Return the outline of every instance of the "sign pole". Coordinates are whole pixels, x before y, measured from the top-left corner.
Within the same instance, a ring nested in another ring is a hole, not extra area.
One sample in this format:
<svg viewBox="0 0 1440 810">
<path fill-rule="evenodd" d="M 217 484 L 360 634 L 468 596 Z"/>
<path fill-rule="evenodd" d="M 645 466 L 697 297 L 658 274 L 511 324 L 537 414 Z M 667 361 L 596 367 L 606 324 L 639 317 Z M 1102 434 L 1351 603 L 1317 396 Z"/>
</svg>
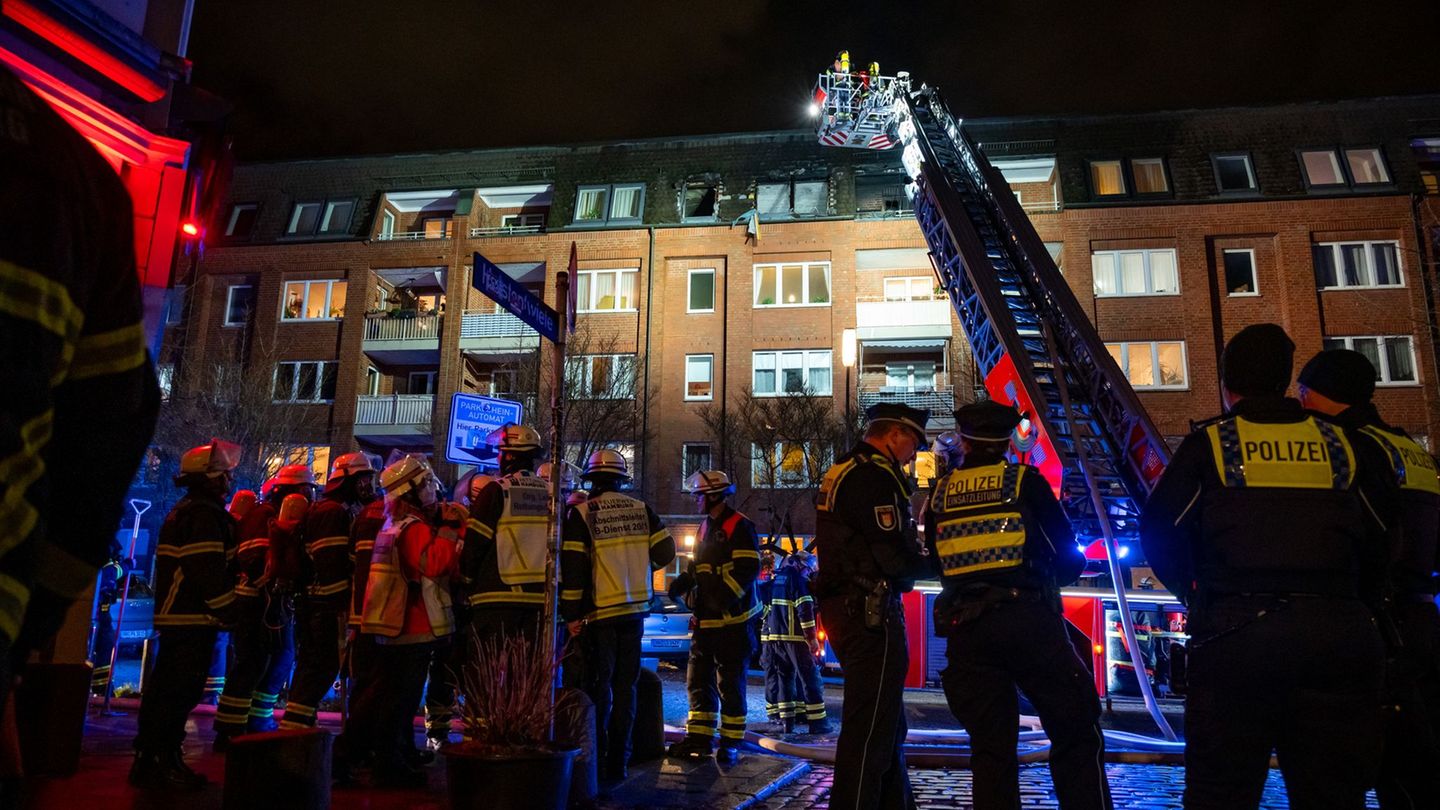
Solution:
<svg viewBox="0 0 1440 810">
<path fill-rule="evenodd" d="M 115 616 L 112 648 L 110 653 L 101 716 L 117 716 L 111 709 L 114 675 L 118 659 L 118 652 L 122 639 L 122 627 L 135 565 L 135 555 L 138 535 L 142 516 L 153 504 L 149 501 L 138 499 L 131 499 L 129 504 L 135 514 L 126 563 L 124 567 L 124 580 L 120 595 L 119 608 Z M 141 669 L 143 674 L 144 662 L 142 654 Z"/>
<path fill-rule="evenodd" d="M 562 450 L 567 306 L 570 285 L 569 272 L 559 271 L 556 280 L 558 327 L 557 334 L 553 341 L 552 401 L 550 498 L 552 502 L 549 514 L 550 541 L 547 548 L 544 616 L 542 622 L 542 646 L 545 662 L 556 661 L 556 644 L 558 632 L 559 556 L 562 548 L 564 520 L 561 483 L 565 473 Z M 552 678 L 549 701 L 549 712 L 553 739 L 556 682 Z"/>
</svg>

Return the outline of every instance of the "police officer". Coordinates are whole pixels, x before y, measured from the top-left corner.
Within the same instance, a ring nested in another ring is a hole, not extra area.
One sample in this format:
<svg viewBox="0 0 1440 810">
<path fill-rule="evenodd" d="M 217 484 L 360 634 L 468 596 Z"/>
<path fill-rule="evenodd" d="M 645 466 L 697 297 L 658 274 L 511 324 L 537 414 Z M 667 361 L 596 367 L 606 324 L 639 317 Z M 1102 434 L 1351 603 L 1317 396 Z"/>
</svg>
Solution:
<svg viewBox="0 0 1440 810">
<path fill-rule="evenodd" d="M 956 467 L 935 482 L 925 521 L 928 549 L 942 577 L 943 589 L 934 606 L 935 633 L 947 639 L 947 666 L 941 674 L 947 703 L 970 734 L 976 809 L 1019 807 L 1017 686 L 1034 705 L 1051 742 L 1049 764 L 1061 808 L 1110 808 L 1111 803 L 1104 769 L 1099 700 L 1088 671 L 1072 646 L 1060 609 L 1058 587 L 1074 581 L 1086 566 L 1067 518 L 1039 469 L 1006 460 L 1010 439 L 1022 416 L 1014 407 L 989 400 L 964 406 L 955 412 L 958 434 Z"/>
<path fill-rule="evenodd" d="M 288 728 L 314 727 L 318 704 L 330 690 L 340 670 L 353 570 L 350 554 L 352 522 L 374 497 L 375 470 L 367 455 L 357 452 L 345 454 L 335 460 L 323 495 L 306 514 L 301 531 L 304 543 L 303 568 L 304 589 L 297 598 L 296 613 L 297 659 L 282 726 Z"/>
<path fill-rule="evenodd" d="M 233 653 L 223 692 L 218 699 L 214 725 L 214 750 L 225 751 L 231 737 L 247 733 L 274 730 L 273 714 L 279 691 L 289 678 L 294 660 L 293 601 L 288 583 L 281 583 L 268 576 L 272 531 L 293 537 L 291 526 L 272 526 L 280 516 L 280 506 L 291 495 L 297 495 L 301 506 L 314 497 L 314 475 L 308 465 L 298 464 L 283 466 L 263 490 L 266 499 L 251 506 L 237 524 L 238 544 L 234 561 L 237 571 L 236 586 L 238 624 L 230 634 Z M 294 512 L 298 506 L 292 499 L 289 511 Z M 286 523 L 302 515 L 292 515 Z"/>
<path fill-rule="evenodd" d="M 904 680 L 909 666 L 906 633 L 899 595 L 929 570 L 910 510 L 912 486 L 904 469 L 926 443 L 927 412 L 896 403 L 880 403 L 867 409 L 867 426 L 861 441 L 826 471 L 817 496 L 817 551 L 819 570 L 815 587 L 830 642 L 845 673 L 844 698 L 831 799 L 832 807 L 909 807 L 913 802 L 903 752 L 906 729 L 903 701 Z"/>
<path fill-rule="evenodd" d="M 825 734 L 833 731 L 826 715 L 823 689 L 817 659 L 823 649 L 817 635 L 816 608 L 809 584 L 814 556 L 802 549 L 786 556 L 775 565 L 769 585 L 769 601 L 762 625 L 762 638 L 769 648 L 766 672 L 767 683 L 774 683 L 777 693 L 774 700 L 782 727 L 786 733 L 793 732 L 797 719 L 805 721 L 808 734 Z"/>
<path fill-rule="evenodd" d="M 1376 770 L 1381 740 L 1379 709 L 1384 648 L 1371 610 L 1361 598 L 1377 593 L 1385 559 L 1385 528 L 1372 509 L 1379 474 L 1338 427 L 1309 415 L 1285 393 L 1291 378 L 1294 344 L 1278 325 L 1261 323 L 1241 330 L 1226 346 L 1222 358 L 1222 395 L 1229 411 L 1185 438 L 1144 508 L 1141 520 L 1142 546 L 1159 579 L 1189 606 L 1189 677 L 1186 714 L 1186 808 L 1254 808 L 1260 802 L 1272 750 L 1276 753 L 1293 807 L 1361 807 Z"/>
<path fill-rule="evenodd" d="M 1371 400 L 1377 373 L 1367 356 L 1353 350 L 1335 349 L 1321 352 L 1308 362 L 1297 377 L 1300 404 L 1344 427 L 1356 446 L 1373 445 L 1386 461 L 1391 498 L 1382 514 L 1391 532 L 1391 549 L 1385 617 L 1397 630 L 1400 643 L 1390 650 L 1386 681 L 1386 742 L 1377 793 L 1382 809 L 1440 807 L 1440 746 L 1440 663 L 1435 645 L 1440 638 L 1440 617 L 1435 602 L 1440 532 L 1440 482 L 1434 458 L 1403 431 L 1385 423 Z"/>
<path fill-rule="evenodd" d="M 181 752 L 188 715 L 203 696 L 208 666 L 220 627 L 233 624 L 235 605 L 234 581 L 227 571 L 227 551 L 234 549 L 234 520 L 225 507 L 240 454 L 240 447 L 217 439 L 184 453 L 175 482 L 188 490 L 163 522 L 155 553 L 156 565 L 154 624 L 160 634 L 160 645 L 152 675 L 142 696 L 135 747 L 137 753 L 128 778 L 132 785 L 145 788 L 201 789 L 208 780 L 188 767 Z"/>
<path fill-rule="evenodd" d="M 755 593 L 755 582 L 761 566 L 755 524 L 725 501 L 736 489 L 725 472 L 717 470 L 695 471 L 686 483 L 686 490 L 696 497 L 698 509 L 705 515 L 698 534 L 699 542 L 687 572 L 676 578 L 668 594 L 673 598 L 684 598 L 694 611 L 695 628 L 692 636 L 686 682 L 690 702 L 686 736 L 668 749 L 671 757 L 698 759 L 710 755 L 718 721 L 720 744 L 715 760 L 728 765 L 738 760 L 738 748 L 744 737 L 747 710 L 746 673 L 755 642 L 752 620 L 761 612 Z"/>
<path fill-rule="evenodd" d="M 623 779 L 627 772 L 634 718 L 643 621 L 651 606 L 653 572 L 670 564 L 676 555 L 675 542 L 650 506 L 617 490 L 629 477 L 625 458 L 614 450 L 604 449 L 592 453 L 581 476 L 592 484 L 588 500 L 568 509 L 564 524 L 561 569 L 560 612 L 572 637 L 579 636 L 578 679 L 575 672 L 567 675 L 569 682 L 582 684 L 595 705 L 597 729 L 597 762 L 600 778 L 609 782 Z"/>
</svg>

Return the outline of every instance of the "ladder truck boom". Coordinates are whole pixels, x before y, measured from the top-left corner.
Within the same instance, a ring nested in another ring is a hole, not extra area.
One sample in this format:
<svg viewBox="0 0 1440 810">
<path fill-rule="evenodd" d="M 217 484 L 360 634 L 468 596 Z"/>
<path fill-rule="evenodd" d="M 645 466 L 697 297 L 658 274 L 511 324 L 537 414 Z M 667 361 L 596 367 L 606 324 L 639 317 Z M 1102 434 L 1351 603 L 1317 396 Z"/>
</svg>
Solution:
<svg viewBox="0 0 1440 810">
<path fill-rule="evenodd" d="M 911 181 L 907 186 L 938 280 L 950 297 L 990 396 L 1029 415 L 1036 437 L 1028 459 L 1047 476 L 1083 542 L 1103 539 L 1124 635 L 1133 659 L 1139 653 L 1118 560 L 1120 542 L 1138 539 L 1139 513 L 1169 460 L 1171 453 L 1008 186 L 951 112 L 936 89 L 923 85 L 913 89 L 908 74 L 863 77 L 833 69 L 819 75 L 811 109 L 821 144 L 872 149 L 902 148 L 902 162 Z M 1147 677 L 1138 677 L 1143 698 L 1167 740 L 1176 738 L 1155 702 Z M 1136 674 L 1146 671 L 1136 660 Z"/>
</svg>

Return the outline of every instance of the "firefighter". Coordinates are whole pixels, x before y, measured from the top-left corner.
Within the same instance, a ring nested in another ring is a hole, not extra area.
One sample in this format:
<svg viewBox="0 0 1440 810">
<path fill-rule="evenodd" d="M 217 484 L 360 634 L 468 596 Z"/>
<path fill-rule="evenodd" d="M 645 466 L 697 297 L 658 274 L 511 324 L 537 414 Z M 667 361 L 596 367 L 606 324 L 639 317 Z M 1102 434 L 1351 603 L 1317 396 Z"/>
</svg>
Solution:
<svg viewBox="0 0 1440 810">
<path fill-rule="evenodd" d="M 0 521 L 0 716 L 18 670 L 57 633 L 72 602 L 88 594 L 109 555 L 128 489 L 153 432 L 160 395 L 147 351 L 135 249 L 131 199 L 113 167 L 45 101 L 5 68 L 0 69 L 0 179 L 4 229 L 0 241 L 0 355 L 5 373 L 5 396 L 0 399 L 0 469 L 3 473 L 5 519 Z M 65 493 L 83 483 L 83 507 Z M 10 750 L 0 740 L 0 756 Z"/>
<path fill-rule="evenodd" d="M 832 731 L 825 709 L 823 687 L 817 662 L 822 650 L 817 634 L 816 609 L 809 582 L 812 571 L 813 555 L 803 550 L 798 550 L 779 561 L 770 580 L 769 608 L 765 616 L 762 633 L 770 646 L 769 666 L 775 670 L 774 681 L 780 690 L 776 702 L 785 733 L 793 732 L 797 720 L 804 720 L 809 734 L 826 734 Z"/>
<path fill-rule="evenodd" d="M 379 675 L 375 670 L 375 636 L 362 631 L 364 599 L 375 541 L 386 520 L 384 499 L 378 496 L 374 482 L 375 461 L 362 452 L 343 456 L 336 460 L 328 483 L 336 485 L 336 478 L 348 475 L 352 467 L 358 475 L 368 474 L 371 479 L 371 496 L 352 522 L 350 536 L 350 553 L 353 563 L 344 660 L 341 674 L 348 679 L 347 696 L 350 704 Z M 354 782 L 346 764 L 351 759 L 358 761 L 369 755 L 368 750 L 358 752 L 343 750 L 345 744 L 354 740 L 344 732 L 337 742 L 332 776 L 338 784 L 347 785 Z M 397 738 L 406 746 L 414 747 L 413 718 L 404 718 L 397 726 Z"/>
<path fill-rule="evenodd" d="M 1362 600 L 1378 592 L 1387 552 L 1384 526 L 1371 507 L 1383 486 L 1379 472 L 1337 426 L 1311 416 L 1285 394 L 1291 378 L 1294 344 L 1277 324 L 1257 324 L 1242 329 L 1223 349 L 1221 379 L 1227 413 L 1192 432 L 1181 444 L 1143 509 L 1140 528 L 1143 551 L 1160 581 L 1188 605 L 1190 633 L 1186 717 L 1186 808 L 1256 808 L 1274 750 L 1293 807 L 1363 807 L 1366 789 L 1374 781 L 1382 735 L 1379 714 L 1384 648 L 1371 608 Z"/>
<path fill-rule="evenodd" d="M 685 597 L 693 610 L 695 628 L 692 635 L 686 682 L 690 702 L 686 736 L 668 749 L 671 757 L 699 759 L 711 755 L 718 722 L 720 745 L 714 756 L 720 764 L 733 764 L 738 758 L 738 746 L 743 742 L 747 712 L 746 673 L 755 642 L 753 620 L 762 610 L 755 596 L 755 584 L 760 565 L 757 533 L 753 522 L 727 504 L 727 497 L 736 491 L 727 474 L 719 470 L 697 471 L 686 481 L 686 490 L 696 497 L 698 510 L 705 515 L 698 533 L 699 541 L 687 571 L 674 580 L 668 594 L 673 598 Z"/>
<path fill-rule="evenodd" d="M 406 456 L 386 467 L 380 478 L 385 494 L 387 521 L 375 540 L 363 608 L 362 631 L 376 635 L 369 681 L 358 685 L 340 752 L 342 771 L 355 764 L 363 753 L 373 754 L 372 783 L 375 787 L 424 787 L 426 773 L 412 766 L 407 753 L 414 743 L 404 744 L 397 731 L 412 721 L 422 698 L 430 657 L 437 644 L 455 631 L 450 586 L 458 571 L 466 514 L 460 505 L 439 502 L 436 476 L 422 457 Z"/>
<path fill-rule="evenodd" d="M 283 466 L 261 491 L 267 492 L 265 500 L 251 506 L 237 524 L 237 546 L 234 562 L 237 572 L 236 588 L 238 624 L 230 634 L 233 652 L 224 690 L 218 701 L 214 725 L 214 750 L 225 751 L 231 737 L 246 733 L 274 730 L 274 706 L 294 664 L 293 597 L 288 583 L 276 581 L 271 563 L 272 535 L 280 534 L 282 547 L 292 536 L 305 507 L 314 496 L 314 475 L 308 465 L 296 464 Z M 292 494 L 284 520 L 279 520 L 282 506 Z"/>
<path fill-rule="evenodd" d="M 935 483 L 925 519 L 928 552 L 942 578 L 943 588 L 934 605 L 935 633 L 946 638 L 947 665 L 940 677 L 950 709 L 970 734 L 976 809 L 1017 807 L 1020 803 L 1018 757 L 1018 687 L 1035 707 L 1052 745 L 1049 762 L 1057 798 L 1062 808 L 1110 808 L 1111 802 L 1104 768 L 1099 699 L 1087 669 L 1071 643 L 1060 608 L 1059 587 L 1075 581 L 1086 566 L 1067 518 L 1048 483 L 1037 468 L 1008 461 L 1005 454 L 1022 415 L 1013 407 L 987 399 L 956 410 L 958 465 Z"/>
<path fill-rule="evenodd" d="M 1390 530 L 1391 546 L 1385 618 L 1397 630 L 1400 644 L 1391 649 L 1387 663 L 1385 731 L 1386 739 L 1377 792 L 1382 809 L 1440 807 L 1440 721 L 1440 662 L 1435 645 L 1440 638 L 1440 617 L 1434 601 L 1440 564 L 1440 481 L 1433 456 L 1402 430 L 1386 424 L 1372 402 L 1376 376 L 1375 367 L 1365 355 L 1350 349 L 1323 350 L 1305 365 L 1297 379 L 1300 404 L 1344 427 L 1356 445 L 1371 445 L 1388 461 L 1387 470 L 1391 497 L 1382 514 Z"/>
<path fill-rule="evenodd" d="M 227 571 L 227 549 L 234 548 L 234 520 L 225 508 L 240 453 L 240 447 L 217 439 L 184 453 L 175 482 L 188 490 L 165 519 L 157 545 L 154 624 L 160 635 L 159 648 L 152 673 L 142 697 L 135 743 L 136 755 L 128 781 L 136 787 L 198 790 L 208 781 L 185 764 L 181 750 L 188 716 L 204 695 L 206 673 L 220 627 L 233 625 L 236 609 L 234 583 Z"/>
<path fill-rule="evenodd" d="M 652 573 L 672 563 L 676 554 L 675 541 L 648 504 L 617 491 L 630 478 L 624 457 L 615 450 L 601 449 L 591 455 L 581 476 L 591 484 L 589 499 L 568 509 L 563 527 L 560 610 L 570 636 L 577 639 L 580 652 L 575 670 L 566 675 L 571 684 L 581 684 L 595 705 L 597 732 L 597 763 L 601 779 L 617 781 L 627 774 L 640 663 L 640 642 L 652 595 Z"/>
<path fill-rule="evenodd" d="M 861 441 L 826 471 L 817 496 L 816 552 L 820 563 L 814 589 L 832 647 L 846 676 L 831 803 L 836 807 L 910 806 L 912 797 L 902 749 L 906 734 L 903 701 L 904 680 L 909 667 L 905 625 L 899 595 L 912 589 L 914 580 L 930 571 L 910 511 L 911 483 L 904 469 L 927 442 L 925 429 L 929 413 L 898 403 L 879 403 L 867 409 L 867 426 Z"/>
<path fill-rule="evenodd" d="M 297 562 L 299 590 L 295 612 L 297 656 L 282 728 L 314 727 L 319 703 L 331 689 L 340 670 L 353 566 L 351 555 L 353 521 L 374 497 L 374 468 L 366 454 L 357 452 L 342 455 L 334 461 L 323 495 L 306 514 L 302 527 L 303 553 Z"/>
</svg>

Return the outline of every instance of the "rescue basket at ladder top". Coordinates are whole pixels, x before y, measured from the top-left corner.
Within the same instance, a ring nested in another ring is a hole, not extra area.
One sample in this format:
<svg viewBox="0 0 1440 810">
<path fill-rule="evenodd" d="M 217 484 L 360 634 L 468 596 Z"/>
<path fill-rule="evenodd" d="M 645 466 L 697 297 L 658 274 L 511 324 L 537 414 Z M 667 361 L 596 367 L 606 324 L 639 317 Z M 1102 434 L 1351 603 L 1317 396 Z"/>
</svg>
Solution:
<svg viewBox="0 0 1440 810">
<path fill-rule="evenodd" d="M 899 144 L 897 118 L 889 109 L 898 101 L 905 103 L 897 95 L 909 90 L 909 74 L 902 71 L 894 77 L 871 75 L 864 71 L 841 72 L 831 69 L 820 75 L 813 93 L 810 112 L 817 121 L 817 136 L 823 144 L 831 146 L 885 150 Z"/>
</svg>

